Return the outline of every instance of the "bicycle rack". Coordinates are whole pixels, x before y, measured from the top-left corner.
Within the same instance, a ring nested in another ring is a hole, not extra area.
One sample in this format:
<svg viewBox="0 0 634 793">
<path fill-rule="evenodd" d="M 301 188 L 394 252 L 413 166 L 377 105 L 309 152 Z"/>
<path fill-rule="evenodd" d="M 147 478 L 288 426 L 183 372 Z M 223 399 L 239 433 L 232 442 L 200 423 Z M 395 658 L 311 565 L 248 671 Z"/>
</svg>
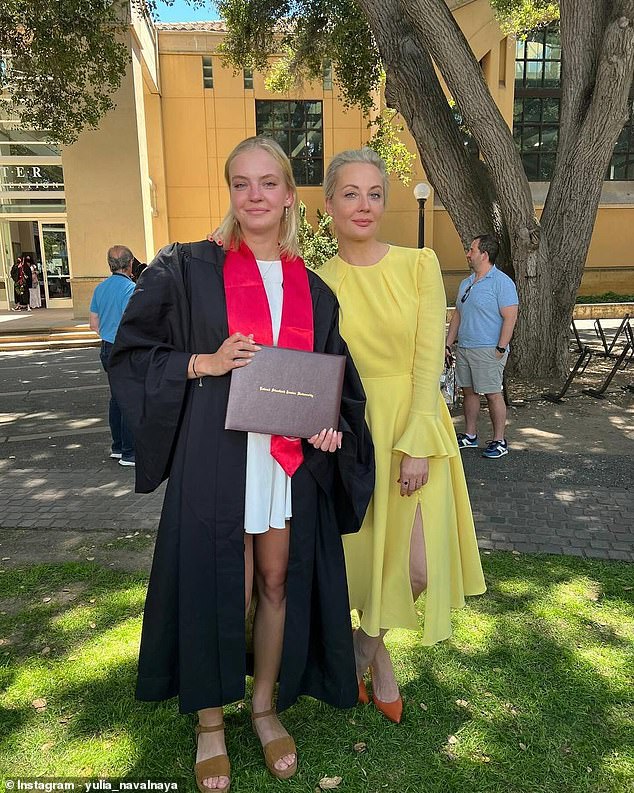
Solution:
<svg viewBox="0 0 634 793">
<path fill-rule="evenodd" d="M 553 403 L 561 403 L 565 394 L 576 376 L 576 375 L 584 372 L 593 355 L 593 351 L 589 347 L 585 346 L 571 370 L 561 390 L 556 394 L 551 392 L 542 394 L 542 398 Z"/>
<path fill-rule="evenodd" d="M 604 357 L 610 357 L 613 349 L 619 337 L 625 331 L 627 335 L 626 329 L 629 327 L 629 321 L 630 317 L 627 313 L 623 319 L 611 341 L 608 343 L 606 336 L 599 319 L 594 320 L 594 329 L 603 346 L 603 352 L 596 352 Z"/>
<path fill-rule="evenodd" d="M 628 320 L 630 318 L 626 317 L 620 327 L 625 329 L 626 343 L 603 383 L 598 389 L 583 389 L 583 393 L 598 399 L 605 399 L 604 394 L 617 371 L 622 368 L 625 369 L 634 357 L 634 334 Z M 634 390 L 634 387 L 629 386 L 627 390 Z M 621 331 L 620 328 L 617 337 Z M 613 344 L 609 347 L 612 348 Z"/>
<path fill-rule="evenodd" d="M 584 346 L 582 342 L 574 319 L 572 319 L 571 323 L 570 328 L 573 333 L 575 340 L 576 345 L 580 353 L 584 351 Z"/>
</svg>

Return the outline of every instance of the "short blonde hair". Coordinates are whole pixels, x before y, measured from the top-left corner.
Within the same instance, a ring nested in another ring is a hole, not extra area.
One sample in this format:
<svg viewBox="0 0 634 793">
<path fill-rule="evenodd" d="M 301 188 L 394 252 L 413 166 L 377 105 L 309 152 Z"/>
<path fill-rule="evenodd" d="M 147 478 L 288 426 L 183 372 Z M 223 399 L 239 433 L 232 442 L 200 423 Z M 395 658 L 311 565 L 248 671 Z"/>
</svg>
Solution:
<svg viewBox="0 0 634 793">
<path fill-rule="evenodd" d="M 299 206 L 297 190 L 289 159 L 277 142 L 271 138 L 264 136 L 253 136 L 244 140 L 235 147 L 229 155 L 225 164 L 224 174 L 227 185 L 231 188 L 230 175 L 231 164 L 236 157 L 246 152 L 261 149 L 271 156 L 280 168 L 287 188 L 293 194 L 293 204 L 286 209 L 280 221 L 280 227 L 279 242 L 281 253 L 287 256 L 300 256 L 298 246 Z M 237 249 L 243 240 L 243 235 L 240 225 L 233 212 L 231 204 L 218 230 L 218 237 L 222 239 L 225 250 Z"/>
<path fill-rule="evenodd" d="M 381 175 L 384 198 L 385 203 L 387 199 L 389 185 L 388 180 L 387 171 L 384 160 L 372 149 L 368 147 L 364 147 L 360 149 L 348 150 L 339 153 L 332 159 L 327 169 L 324 181 L 324 191 L 326 200 L 330 200 L 334 197 L 339 170 L 346 165 L 356 163 L 367 164 L 375 166 L 379 171 Z"/>
</svg>

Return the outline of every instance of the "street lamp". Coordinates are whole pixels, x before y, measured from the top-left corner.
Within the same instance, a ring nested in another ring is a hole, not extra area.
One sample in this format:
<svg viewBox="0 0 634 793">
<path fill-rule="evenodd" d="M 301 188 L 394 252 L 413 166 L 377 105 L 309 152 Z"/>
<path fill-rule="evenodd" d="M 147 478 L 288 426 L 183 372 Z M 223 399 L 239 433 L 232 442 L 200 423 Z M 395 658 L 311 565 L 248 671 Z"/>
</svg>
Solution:
<svg viewBox="0 0 634 793">
<path fill-rule="evenodd" d="M 430 185 L 425 182 L 421 182 L 416 184 L 413 190 L 414 196 L 418 202 L 419 209 L 418 230 L 418 248 L 423 248 L 425 239 L 424 232 L 424 211 L 425 203 L 431 192 Z"/>
</svg>

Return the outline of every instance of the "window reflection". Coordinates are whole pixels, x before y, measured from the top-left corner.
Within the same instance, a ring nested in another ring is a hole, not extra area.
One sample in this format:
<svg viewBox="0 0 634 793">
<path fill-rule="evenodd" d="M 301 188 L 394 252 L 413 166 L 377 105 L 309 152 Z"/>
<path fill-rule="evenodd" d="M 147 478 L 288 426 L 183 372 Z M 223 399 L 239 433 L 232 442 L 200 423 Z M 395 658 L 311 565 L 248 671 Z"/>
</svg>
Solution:
<svg viewBox="0 0 634 793">
<path fill-rule="evenodd" d="M 516 42 L 515 95 L 513 118 L 513 136 L 522 156 L 522 160 L 528 179 L 532 181 L 550 181 L 554 169 L 560 119 L 561 79 L 561 45 L 558 22 L 549 26 L 529 33 L 526 40 Z M 632 126 L 632 100 L 630 99 L 628 120 L 618 139 L 606 178 L 610 180 L 634 180 L 634 136 Z"/>
<path fill-rule="evenodd" d="M 257 134 L 264 134 L 276 140 L 290 158 L 295 179 L 298 185 L 320 185 L 323 181 L 323 114 L 321 101 L 291 100 L 287 101 L 273 100 L 256 100 L 256 124 Z"/>
</svg>

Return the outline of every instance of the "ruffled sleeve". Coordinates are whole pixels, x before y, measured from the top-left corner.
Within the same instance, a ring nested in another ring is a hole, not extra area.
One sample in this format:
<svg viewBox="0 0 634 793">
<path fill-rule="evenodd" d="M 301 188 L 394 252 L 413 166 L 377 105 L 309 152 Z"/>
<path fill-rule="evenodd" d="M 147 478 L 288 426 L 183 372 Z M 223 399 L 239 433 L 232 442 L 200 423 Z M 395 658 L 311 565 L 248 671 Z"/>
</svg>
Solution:
<svg viewBox="0 0 634 793">
<path fill-rule="evenodd" d="M 417 458 L 454 456 L 457 452 L 455 437 L 451 437 L 441 420 L 441 396 L 439 383 L 444 361 L 445 320 L 446 316 L 446 297 L 439 262 L 433 250 L 425 248 L 418 253 L 416 273 L 418 296 L 418 308 L 414 358 L 412 372 L 413 388 L 412 401 L 405 430 L 394 446 L 394 450 Z"/>
</svg>

